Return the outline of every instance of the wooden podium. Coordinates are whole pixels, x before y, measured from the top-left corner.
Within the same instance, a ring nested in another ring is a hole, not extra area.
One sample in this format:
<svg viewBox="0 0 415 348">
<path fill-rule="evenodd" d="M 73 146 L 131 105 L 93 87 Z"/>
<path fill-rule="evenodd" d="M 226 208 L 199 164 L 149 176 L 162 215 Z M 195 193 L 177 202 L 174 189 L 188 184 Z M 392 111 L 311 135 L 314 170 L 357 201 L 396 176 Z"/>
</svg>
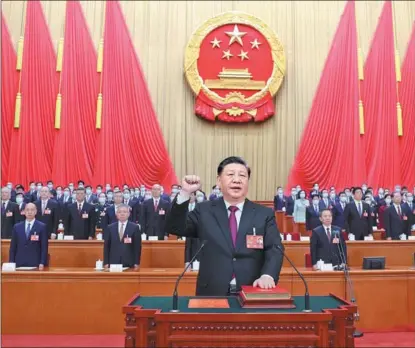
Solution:
<svg viewBox="0 0 415 348">
<path fill-rule="evenodd" d="M 170 313 L 172 301 L 170 297 L 146 297 L 134 296 L 123 309 L 125 317 L 125 347 L 281 347 L 293 346 L 308 347 L 354 347 L 354 315 L 357 307 L 331 294 L 327 296 L 319 296 L 311 297 L 311 307 L 314 312 L 308 313 L 303 312 L 304 300 L 302 296 L 294 298 L 296 309 L 246 309 L 239 307 L 237 297 L 220 298 L 229 301 L 229 308 L 189 308 L 188 304 L 191 297 L 180 297 L 179 302 L 180 313 Z"/>
</svg>

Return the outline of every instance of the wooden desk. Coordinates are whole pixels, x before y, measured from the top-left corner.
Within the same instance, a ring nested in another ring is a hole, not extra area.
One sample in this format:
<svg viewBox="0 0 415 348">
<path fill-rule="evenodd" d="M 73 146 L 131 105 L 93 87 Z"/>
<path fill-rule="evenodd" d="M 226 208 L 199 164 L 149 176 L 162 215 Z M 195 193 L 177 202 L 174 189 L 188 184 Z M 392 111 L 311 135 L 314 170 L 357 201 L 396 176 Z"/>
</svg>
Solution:
<svg viewBox="0 0 415 348">
<path fill-rule="evenodd" d="M 110 273 L 78 268 L 53 268 L 43 271 L 23 271 L 11 273 L 2 273 L 2 334 L 123 334 L 123 316 L 121 308 L 132 294 L 139 293 L 143 296 L 168 296 L 172 294 L 175 282 L 182 269 L 152 269 L 128 270 L 122 273 Z M 355 324 L 359 329 L 389 330 L 408 328 L 415 329 L 413 320 L 415 309 L 414 293 L 415 289 L 415 270 L 407 268 L 374 271 L 352 270 L 351 276 L 355 284 L 355 294 L 360 314 L 360 321 Z M 315 296 L 333 293 L 342 298 L 346 297 L 346 286 L 342 272 L 319 272 L 302 269 L 308 282 L 311 295 Z M 304 295 L 304 288 L 302 282 L 291 268 L 283 268 L 279 284 L 295 295 Z M 182 280 L 179 289 L 179 295 L 188 296 L 195 294 L 196 272 L 189 272 Z"/>
<path fill-rule="evenodd" d="M 409 266 L 413 265 L 413 255 L 415 251 L 415 241 L 396 241 L 377 240 L 373 241 L 347 241 L 348 253 L 348 262 L 351 267 L 362 267 L 363 257 L 378 256 L 386 256 L 386 267 L 405 266 Z M 90 241 L 79 240 L 73 241 L 58 241 L 54 240 L 49 242 L 49 251 L 52 267 L 95 267 L 96 260 L 103 258 L 103 241 L 94 240 Z M 184 241 L 168 240 L 166 241 L 143 241 L 141 264 L 141 268 L 180 268 L 184 266 Z M 305 254 L 310 252 L 309 242 L 293 241 L 289 242 L 285 241 L 284 244 L 287 255 L 291 258 L 297 267 L 305 266 Z M 1 244 L 2 256 L 2 261 L 5 262 L 8 260 L 10 240 L 2 240 Z M 289 267 L 288 262 L 284 259 L 284 266 Z"/>
</svg>

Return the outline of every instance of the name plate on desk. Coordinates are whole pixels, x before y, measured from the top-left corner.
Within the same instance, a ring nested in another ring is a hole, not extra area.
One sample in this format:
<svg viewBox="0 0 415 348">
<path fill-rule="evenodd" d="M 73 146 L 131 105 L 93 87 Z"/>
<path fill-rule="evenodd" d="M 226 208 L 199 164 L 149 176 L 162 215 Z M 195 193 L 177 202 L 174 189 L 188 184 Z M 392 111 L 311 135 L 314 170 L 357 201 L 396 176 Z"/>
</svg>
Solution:
<svg viewBox="0 0 415 348">
<path fill-rule="evenodd" d="M 2 266 L 2 271 L 5 272 L 12 272 L 16 271 L 16 263 L 3 263 Z"/>
<path fill-rule="evenodd" d="M 365 236 L 364 239 L 366 241 L 373 241 L 374 240 L 373 236 Z"/>
<path fill-rule="evenodd" d="M 309 242 L 310 241 L 310 237 L 308 236 L 301 236 L 300 238 L 300 242 L 301 241 Z"/>
<path fill-rule="evenodd" d="M 150 241 L 158 241 L 158 237 L 156 236 L 149 236 L 148 239 Z"/>
<path fill-rule="evenodd" d="M 415 236 L 408 236 L 408 240 L 415 241 Z"/>
<path fill-rule="evenodd" d="M 109 271 L 112 272 L 122 272 L 123 270 L 124 269 L 122 264 L 110 264 L 110 266 Z"/>
<path fill-rule="evenodd" d="M 64 240 L 74 240 L 74 236 L 72 235 L 64 235 L 63 241 Z"/>
<path fill-rule="evenodd" d="M 190 299 L 188 304 L 188 308 L 230 308 L 229 303 L 227 299 Z"/>
</svg>

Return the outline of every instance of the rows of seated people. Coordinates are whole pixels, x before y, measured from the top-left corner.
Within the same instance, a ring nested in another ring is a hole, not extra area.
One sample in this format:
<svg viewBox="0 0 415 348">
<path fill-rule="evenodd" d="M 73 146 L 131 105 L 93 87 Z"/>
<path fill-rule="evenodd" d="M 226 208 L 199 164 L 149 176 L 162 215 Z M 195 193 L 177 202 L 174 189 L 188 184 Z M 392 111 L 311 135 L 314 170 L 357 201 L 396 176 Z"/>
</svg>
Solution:
<svg viewBox="0 0 415 348">
<path fill-rule="evenodd" d="M 334 225 L 347 232 L 349 239 L 362 240 L 367 236 L 371 236 L 374 229 L 380 229 L 385 230 L 386 239 L 401 239 L 411 234 L 411 229 L 415 229 L 415 205 L 413 201 L 415 187 L 412 193 L 404 186 L 396 185 L 392 192 L 387 188 L 379 188 L 375 196 L 373 189 L 365 184 L 360 187 L 354 187 L 346 188 L 340 192 L 336 192 L 335 186 L 329 189 L 320 189 L 318 184 L 314 184 L 313 189 L 309 192 L 302 190 L 300 186 L 292 187 L 290 196 L 286 196 L 282 187 L 278 187 L 274 200 L 274 211 L 283 211 L 288 216 L 292 216 L 295 223 L 305 223 L 307 231 L 311 231 L 321 225 L 320 212 L 324 209 L 329 209 L 332 213 Z"/>
</svg>

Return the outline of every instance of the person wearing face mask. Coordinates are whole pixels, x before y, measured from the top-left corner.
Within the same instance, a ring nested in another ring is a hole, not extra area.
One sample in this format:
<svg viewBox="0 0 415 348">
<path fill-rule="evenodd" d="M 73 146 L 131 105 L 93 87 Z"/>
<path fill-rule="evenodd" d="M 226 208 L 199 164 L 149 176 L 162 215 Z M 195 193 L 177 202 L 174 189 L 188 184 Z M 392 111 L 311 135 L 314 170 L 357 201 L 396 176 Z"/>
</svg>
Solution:
<svg viewBox="0 0 415 348">
<path fill-rule="evenodd" d="M 336 194 L 334 190 L 331 190 L 329 196 L 329 200 L 330 204 L 332 207 L 333 208 L 336 204 L 338 201 Z"/>
<path fill-rule="evenodd" d="M 394 192 L 392 195 L 392 205 L 385 210 L 384 217 L 385 231 L 387 240 L 399 240 L 404 234 L 407 238 L 411 233 L 411 228 L 409 218 L 406 209 L 403 208 L 402 203 L 402 197 L 400 192 Z"/>
<path fill-rule="evenodd" d="M 351 188 L 345 188 L 344 193 L 345 191 L 346 199 L 346 203 L 350 203 L 352 200 L 351 196 L 352 198 L 352 195 L 350 189 Z"/>
<path fill-rule="evenodd" d="M 85 182 L 83 180 L 79 180 L 77 184 L 78 184 L 78 188 L 84 188 L 85 186 Z"/>
<path fill-rule="evenodd" d="M 114 192 L 113 196 L 114 202 L 106 211 L 106 224 L 107 226 L 117 221 L 116 212 L 117 207 L 121 204 L 122 204 L 124 199 L 123 194 L 122 192 L 118 191 Z"/>
<path fill-rule="evenodd" d="M 129 220 L 133 222 L 138 223 L 140 214 L 140 206 L 138 202 L 132 198 L 129 189 L 124 189 L 123 198 L 123 202 L 124 204 L 129 206 L 130 208 L 130 213 Z"/>
<path fill-rule="evenodd" d="M 408 192 L 407 195 L 407 201 L 402 205 L 404 210 L 405 210 L 409 220 L 409 224 L 410 224 L 412 230 L 415 230 L 415 212 L 414 195 L 410 192 Z"/>
<path fill-rule="evenodd" d="M 27 196 L 31 197 L 36 191 L 36 185 L 34 181 L 31 181 L 29 184 L 29 191 L 25 194 L 27 194 Z"/>
<path fill-rule="evenodd" d="M 92 187 L 89 185 L 88 184 L 85 188 L 86 196 L 85 201 L 90 204 L 94 204 L 98 203 L 98 200 L 95 194 L 92 193 Z"/>
<path fill-rule="evenodd" d="M 330 201 L 328 191 L 325 189 L 323 189 L 322 192 L 322 198 L 319 203 L 320 205 L 320 210 L 327 209 L 332 209 L 332 205 Z"/>
<path fill-rule="evenodd" d="M 108 195 L 108 193 L 111 189 L 111 185 L 107 183 L 105 186 L 105 191 Z"/>
<path fill-rule="evenodd" d="M 319 194 L 315 194 L 311 196 L 312 200 L 312 204 L 308 207 L 306 209 L 306 229 L 307 231 L 311 231 L 315 228 L 321 225 L 320 216 L 320 198 Z"/>
<path fill-rule="evenodd" d="M 107 203 L 108 205 L 112 205 L 114 202 L 114 192 L 112 190 L 108 190 L 110 191 L 107 191 Z"/>
<path fill-rule="evenodd" d="M 196 203 L 201 203 L 205 201 L 206 199 L 204 192 L 203 192 L 199 190 L 196 193 Z"/>
<path fill-rule="evenodd" d="M 98 204 L 95 205 L 95 229 L 100 229 L 104 230 L 107 226 L 106 221 L 106 213 L 107 209 L 111 206 L 106 203 L 106 197 L 105 193 L 101 192 L 98 196 Z"/>
<path fill-rule="evenodd" d="M 74 191 L 74 185 L 71 181 L 68 186 L 70 193 L 71 197 Z"/>
<path fill-rule="evenodd" d="M 378 229 L 383 229 L 385 228 L 384 219 L 384 214 L 386 209 L 389 208 L 392 202 L 392 198 L 390 194 L 385 194 L 383 202 L 380 206 L 378 212 Z"/>
<path fill-rule="evenodd" d="M 210 196 L 209 197 L 209 201 L 212 201 L 217 199 L 220 198 L 219 193 L 220 190 L 219 189 L 215 184 L 212 188 L 212 192 Z"/>
<path fill-rule="evenodd" d="M 285 206 L 286 198 L 283 193 L 283 188 L 278 186 L 276 194 L 274 198 L 274 210 L 277 211 L 281 211 L 285 210 Z"/>
<path fill-rule="evenodd" d="M 25 216 L 24 212 L 26 204 L 24 201 L 24 197 L 23 193 L 17 193 L 16 196 L 16 204 L 18 205 L 19 209 L 19 214 L 16 215 L 16 223 L 20 222 L 25 220 Z"/>
<path fill-rule="evenodd" d="M 50 192 L 53 197 L 56 197 L 57 193 L 55 189 L 54 190 L 54 186 L 53 181 L 49 180 L 48 182 L 47 180 L 47 186 Z"/>
<path fill-rule="evenodd" d="M 306 197 L 306 193 L 304 190 L 300 190 L 297 196 L 297 198 L 294 205 L 293 216 L 293 221 L 296 223 L 305 223 L 306 221 L 306 210 L 310 205 L 310 203 Z"/>
<path fill-rule="evenodd" d="M 383 202 L 385 196 L 385 192 L 383 188 L 381 186 L 378 190 L 378 193 L 374 198 L 378 206 L 380 206 Z"/>
<path fill-rule="evenodd" d="M 361 188 L 363 195 L 363 197 L 366 193 L 367 189 L 367 185 L 365 184 L 363 184 Z"/>
<path fill-rule="evenodd" d="M 286 198 L 286 208 L 285 215 L 290 216 L 292 216 L 294 211 L 294 207 L 295 201 L 297 198 L 297 192 L 296 187 L 292 187 L 291 190 L 291 196 Z"/>
<path fill-rule="evenodd" d="M 140 218 L 142 231 L 144 233 L 148 236 L 157 236 L 159 241 L 160 240 L 168 239 L 168 234 L 165 230 L 166 219 L 170 211 L 170 203 L 161 199 L 161 192 L 160 185 L 156 184 L 152 188 L 152 198 L 144 201 L 141 208 L 141 214 Z"/>
<path fill-rule="evenodd" d="M 1 218 L 1 236 L 3 239 L 7 239 L 11 238 L 12 230 L 13 226 L 15 225 L 17 216 L 20 214 L 18 205 L 14 202 L 11 201 L 11 190 L 7 187 L 3 187 L 1 193 L 2 197 Z"/>
<path fill-rule="evenodd" d="M 170 202 L 170 197 L 164 190 L 163 186 L 161 186 L 161 198 L 166 201 L 170 203 L 171 201 Z"/>
<path fill-rule="evenodd" d="M 97 185 L 95 191 L 95 195 L 97 198 L 98 200 L 99 195 L 103 192 L 102 187 L 102 185 Z"/>
<path fill-rule="evenodd" d="M 62 186 L 57 186 L 56 189 L 56 194 L 55 198 L 58 203 L 60 203 L 60 202 L 63 197 L 63 195 Z"/>
<path fill-rule="evenodd" d="M 316 194 L 320 194 L 319 187 L 320 186 L 316 183 L 314 183 L 313 186 L 313 192 Z"/>
<path fill-rule="evenodd" d="M 334 223 L 337 226 L 344 230 L 345 223 L 344 220 L 344 213 L 347 203 L 347 197 L 345 192 L 340 192 L 339 197 L 339 202 L 336 202 L 333 207 Z"/>
<path fill-rule="evenodd" d="M 16 191 L 13 187 L 13 186 L 12 182 L 8 182 L 6 186 L 7 187 L 10 189 L 11 193 L 11 200 L 12 202 L 16 202 Z"/>
<path fill-rule="evenodd" d="M 34 202 L 40 199 L 40 189 L 42 188 L 42 184 L 41 182 L 37 182 L 36 185 L 36 189 L 34 193 L 32 195 L 31 201 Z"/>
<path fill-rule="evenodd" d="M 369 205 L 370 209 L 370 214 L 372 218 L 372 227 L 375 226 L 377 226 L 377 213 L 376 202 L 374 202 L 373 197 L 369 194 L 368 193 L 365 197 L 365 202 Z M 369 190 L 366 192 L 370 192 Z"/>
</svg>

